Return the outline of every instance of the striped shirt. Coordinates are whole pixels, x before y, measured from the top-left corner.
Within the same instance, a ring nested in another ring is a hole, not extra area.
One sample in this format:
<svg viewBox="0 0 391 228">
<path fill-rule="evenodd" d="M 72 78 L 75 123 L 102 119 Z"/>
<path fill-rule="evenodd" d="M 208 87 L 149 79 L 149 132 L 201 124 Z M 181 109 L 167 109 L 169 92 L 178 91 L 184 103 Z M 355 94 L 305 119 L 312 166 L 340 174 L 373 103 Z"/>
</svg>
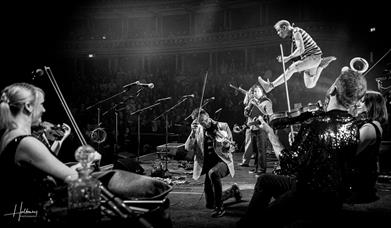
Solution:
<svg viewBox="0 0 391 228">
<path fill-rule="evenodd" d="M 295 27 L 293 30 L 293 34 L 299 32 L 301 35 L 303 39 L 304 43 L 304 52 L 305 53 L 301 54 L 301 59 L 308 57 L 306 56 L 315 55 L 321 55 L 322 53 L 321 49 L 319 47 L 309 34 L 304 30 L 298 27 Z M 294 50 L 297 48 L 296 45 L 294 35 L 292 35 L 292 50 Z"/>
</svg>

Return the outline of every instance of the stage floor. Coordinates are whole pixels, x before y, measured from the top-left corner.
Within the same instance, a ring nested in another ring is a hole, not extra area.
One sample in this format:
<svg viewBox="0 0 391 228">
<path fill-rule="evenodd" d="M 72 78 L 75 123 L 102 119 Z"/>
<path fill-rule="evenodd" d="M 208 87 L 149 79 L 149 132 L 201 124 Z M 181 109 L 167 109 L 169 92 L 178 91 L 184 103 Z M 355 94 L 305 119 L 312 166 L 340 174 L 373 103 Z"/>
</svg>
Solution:
<svg viewBox="0 0 391 228">
<path fill-rule="evenodd" d="M 170 212 L 174 228 L 209 227 L 235 227 L 236 222 L 245 214 L 249 201 L 252 196 L 256 178 L 254 174 L 248 171 L 253 168 L 253 158 L 250 163 L 250 167 L 241 167 L 237 164 L 241 162 L 242 152 L 234 153 L 235 171 L 236 173 L 234 177 L 228 176 L 222 179 L 223 189 L 229 188 L 232 184 L 237 183 L 242 193 L 242 201 L 237 202 L 232 198 L 225 201 L 226 214 L 222 217 L 216 218 L 211 217 L 212 210 L 205 208 L 205 197 L 203 193 L 203 189 L 204 175 L 198 181 L 192 180 L 192 169 L 186 169 L 187 161 L 179 161 L 172 158 L 167 159 L 168 173 L 172 178 L 161 178 L 173 185 L 173 191 L 169 193 L 168 197 L 170 201 Z M 360 217 L 364 212 L 364 215 L 368 213 L 381 215 L 386 214 L 391 215 L 391 183 L 389 179 L 386 181 L 382 181 L 382 183 L 378 183 L 378 187 L 380 199 L 373 203 L 359 206 L 351 207 L 347 209 Z M 145 174 L 150 175 L 153 170 L 153 166 L 161 162 L 164 166 L 166 162 L 165 158 L 161 158 L 155 153 L 139 157 L 140 164 L 145 170 Z M 271 172 L 275 164 L 275 158 L 268 156 L 268 168 L 267 172 Z"/>
</svg>

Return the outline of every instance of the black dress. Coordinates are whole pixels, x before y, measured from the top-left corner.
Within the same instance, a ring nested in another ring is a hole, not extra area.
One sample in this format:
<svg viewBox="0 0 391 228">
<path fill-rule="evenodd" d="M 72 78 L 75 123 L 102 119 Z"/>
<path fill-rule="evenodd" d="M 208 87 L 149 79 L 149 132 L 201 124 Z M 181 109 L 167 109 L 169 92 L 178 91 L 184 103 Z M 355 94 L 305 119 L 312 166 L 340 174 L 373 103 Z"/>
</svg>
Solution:
<svg viewBox="0 0 391 228">
<path fill-rule="evenodd" d="M 30 135 L 22 135 L 11 140 L 0 155 L 0 177 L 2 189 L 0 196 L 1 223 L 29 223 L 39 221 L 43 215 L 43 205 L 49 198 L 49 193 L 54 185 L 55 182 L 51 181 L 46 173 L 38 169 L 27 163 L 19 165 L 15 163 L 15 155 L 17 147 L 23 138 L 28 137 L 34 137 Z"/>
</svg>

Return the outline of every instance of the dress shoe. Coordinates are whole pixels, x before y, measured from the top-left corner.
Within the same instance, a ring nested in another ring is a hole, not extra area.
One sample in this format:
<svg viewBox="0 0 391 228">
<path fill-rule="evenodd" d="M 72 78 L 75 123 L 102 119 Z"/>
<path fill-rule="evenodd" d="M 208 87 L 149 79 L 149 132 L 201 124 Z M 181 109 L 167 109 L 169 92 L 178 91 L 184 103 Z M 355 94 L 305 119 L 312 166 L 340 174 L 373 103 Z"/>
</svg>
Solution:
<svg viewBox="0 0 391 228">
<path fill-rule="evenodd" d="M 256 177 L 262 176 L 260 175 L 267 173 L 264 171 L 259 171 L 255 172 L 255 174 Z"/>
<path fill-rule="evenodd" d="M 327 57 L 323 57 L 320 64 L 319 63 L 319 67 L 322 67 L 323 69 L 327 67 L 330 63 L 336 60 L 337 58 L 333 56 L 329 56 Z"/>
<path fill-rule="evenodd" d="M 216 207 L 211 216 L 214 218 L 221 217 L 225 214 L 225 210 L 224 207 Z"/>
<path fill-rule="evenodd" d="M 269 81 L 269 79 L 266 81 L 263 80 L 261 76 L 259 76 L 258 79 L 259 82 L 263 88 L 265 92 L 265 93 L 269 93 L 274 87 L 273 83 Z"/>
<path fill-rule="evenodd" d="M 249 171 L 250 175 L 252 173 L 256 173 L 256 169 L 250 169 Z"/>
</svg>

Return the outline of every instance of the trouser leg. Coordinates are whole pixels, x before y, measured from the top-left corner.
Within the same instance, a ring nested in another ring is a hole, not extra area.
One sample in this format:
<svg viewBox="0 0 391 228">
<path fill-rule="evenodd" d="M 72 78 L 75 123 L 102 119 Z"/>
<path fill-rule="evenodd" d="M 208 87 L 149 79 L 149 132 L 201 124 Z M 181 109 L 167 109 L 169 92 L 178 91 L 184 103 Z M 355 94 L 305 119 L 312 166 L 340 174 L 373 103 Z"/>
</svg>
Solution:
<svg viewBox="0 0 391 228">
<path fill-rule="evenodd" d="M 229 174 L 228 166 L 223 162 L 221 161 L 216 164 L 208 173 L 209 178 L 211 181 L 214 194 L 215 204 L 216 207 L 220 207 L 223 205 L 222 196 L 222 186 L 221 179 Z"/>
</svg>

